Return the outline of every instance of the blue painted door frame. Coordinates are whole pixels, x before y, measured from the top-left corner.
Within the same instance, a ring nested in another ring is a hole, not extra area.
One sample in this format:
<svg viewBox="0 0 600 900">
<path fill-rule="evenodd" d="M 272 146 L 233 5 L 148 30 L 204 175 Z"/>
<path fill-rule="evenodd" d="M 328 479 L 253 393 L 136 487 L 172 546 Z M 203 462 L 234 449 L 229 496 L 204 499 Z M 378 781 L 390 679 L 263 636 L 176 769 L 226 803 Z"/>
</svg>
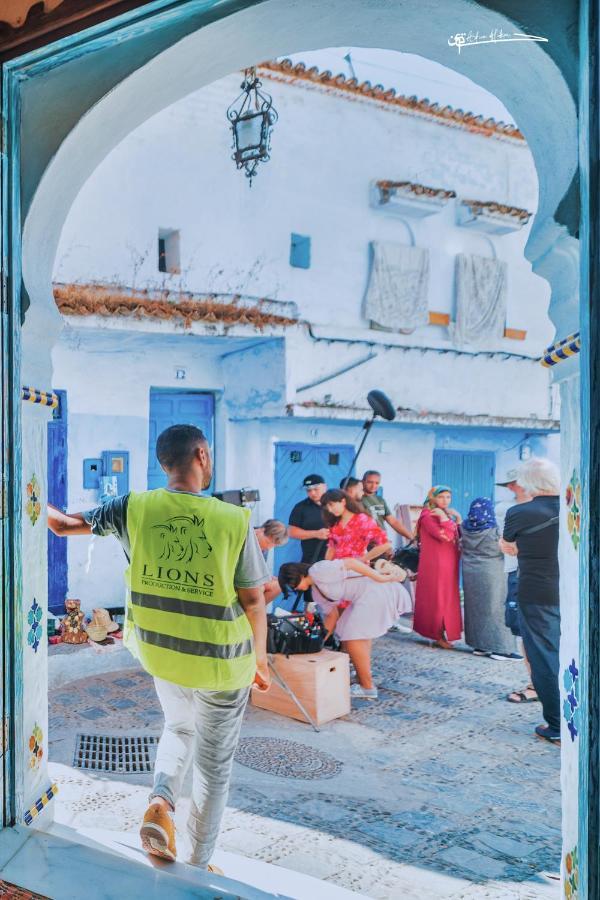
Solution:
<svg viewBox="0 0 600 900">
<path fill-rule="evenodd" d="M 432 478 L 432 484 L 445 484 L 452 488 L 452 506 L 464 517 L 467 513 L 471 502 L 477 497 L 488 497 L 494 500 L 495 490 L 495 453 L 487 451 L 460 451 L 435 449 L 433 455 Z"/>
<path fill-rule="evenodd" d="M 65 512 L 68 500 L 68 444 L 67 393 L 62 390 L 54 390 L 59 398 L 59 406 L 53 410 L 52 418 L 48 424 L 47 464 L 48 502 Z M 55 614 L 64 614 L 64 601 L 67 595 L 68 575 L 67 556 L 68 542 L 48 531 L 48 611 Z"/>
<path fill-rule="evenodd" d="M 214 395 L 206 392 L 172 389 L 150 388 L 148 463 L 148 490 L 166 486 L 167 478 L 156 457 L 156 446 L 157 438 L 164 429 L 176 424 L 191 424 L 201 429 L 206 437 L 214 457 L 214 412 L 215 408 Z"/>
<path fill-rule="evenodd" d="M 307 475 L 314 473 L 322 475 L 329 488 L 337 488 L 342 478 L 346 476 L 355 452 L 353 445 L 335 444 L 313 444 L 294 442 L 282 442 L 275 445 L 275 517 L 287 524 L 291 511 L 295 504 L 306 498 L 306 492 L 302 485 L 302 481 Z M 290 539 L 287 544 L 275 550 L 275 574 L 284 562 L 300 560 L 301 556 L 300 541 Z"/>
</svg>

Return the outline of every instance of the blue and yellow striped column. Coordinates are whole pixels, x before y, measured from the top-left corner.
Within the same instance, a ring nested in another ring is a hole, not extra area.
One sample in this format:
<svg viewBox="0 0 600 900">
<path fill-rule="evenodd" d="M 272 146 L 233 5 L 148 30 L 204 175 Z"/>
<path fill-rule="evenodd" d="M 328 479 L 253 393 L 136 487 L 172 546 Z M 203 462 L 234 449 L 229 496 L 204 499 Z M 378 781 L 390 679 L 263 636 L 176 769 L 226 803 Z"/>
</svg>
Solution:
<svg viewBox="0 0 600 900">
<path fill-rule="evenodd" d="M 539 361 L 542 366 L 549 368 L 579 353 L 581 349 L 581 344 L 580 333 L 577 332 L 552 345 L 545 350 Z"/>
<path fill-rule="evenodd" d="M 50 391 L 44 391 L 31 387 L 23 386 L 21 390 L 21 400 L 30 402 L 52 408 L 58 408 L 59 404 L 59 399 L 58 395 Z"/>
<path fill-rule="evenodd" d="M 55 797 L 58 792 L 58 786 L 54 783 L 44 793 L 24 814 L 24 821 L 25 825 L 30 825 L 35 817 L 39 815 L 47 804 Z"/>
</svg>

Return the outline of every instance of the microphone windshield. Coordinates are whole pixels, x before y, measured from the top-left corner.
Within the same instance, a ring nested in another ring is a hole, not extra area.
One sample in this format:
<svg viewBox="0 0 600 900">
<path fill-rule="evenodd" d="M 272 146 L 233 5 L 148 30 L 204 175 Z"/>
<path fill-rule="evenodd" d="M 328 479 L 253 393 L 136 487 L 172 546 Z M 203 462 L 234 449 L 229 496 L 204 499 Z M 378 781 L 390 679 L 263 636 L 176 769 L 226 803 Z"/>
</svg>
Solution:
<svg viewBox="0 0 600 900">
<path fill-rule="evenodd" d="M 389 421 L 395 420 L 396 412 L 390 400 L 384 392 L 374 389 L 369 392 L 367 396 L 368 403 L 375 414 L 380 417 Z"/>
</svg>

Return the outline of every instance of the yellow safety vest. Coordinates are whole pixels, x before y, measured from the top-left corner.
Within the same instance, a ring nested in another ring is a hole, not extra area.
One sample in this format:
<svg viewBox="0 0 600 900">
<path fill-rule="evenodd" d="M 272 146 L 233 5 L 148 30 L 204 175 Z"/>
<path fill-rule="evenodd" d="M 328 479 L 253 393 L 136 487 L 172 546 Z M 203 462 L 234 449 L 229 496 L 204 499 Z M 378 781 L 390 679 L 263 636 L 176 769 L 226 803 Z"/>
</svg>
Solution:
<svg viewBox="0 0 600 900">
<path fill-rule="evenodd" d="M 129 590 L 124 642 L 150 674 L 186 687 L 210 690 L 235 690 L 251 685 L 256 666 L 251 626 L 238 600 L 234 585 L 235 569 L 248 532 L 250 511 L 215 499 L 161 489 L 130 494 L 127 509 L 127 527 L 131 549 L 130 564 L 125 574 Z"/>
</svg>

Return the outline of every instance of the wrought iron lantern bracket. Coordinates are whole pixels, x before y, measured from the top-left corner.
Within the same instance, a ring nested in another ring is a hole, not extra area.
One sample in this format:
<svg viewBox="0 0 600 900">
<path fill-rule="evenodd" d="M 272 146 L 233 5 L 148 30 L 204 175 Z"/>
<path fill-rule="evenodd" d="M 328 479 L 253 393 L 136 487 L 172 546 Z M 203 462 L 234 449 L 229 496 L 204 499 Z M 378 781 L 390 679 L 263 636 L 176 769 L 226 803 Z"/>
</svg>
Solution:
<svg viewBox="0 0 600 900">
<path fill-rule="evenodd" d="M 235 162 L 237 169 L 244 169 L 250 185 L 257 172 L 258 164 L 270 160 L 270 144 L 272 128 L 279 116 L 272 105 L 272 97 L 261 90 L 262 84 L 256 73 L 256 69 L 253 67 L 245 70 L 240 94 L 227 110 L 227 117 L 231 126 L 233 138 L 233 151 L 232 158 Z"/>
</svg>

